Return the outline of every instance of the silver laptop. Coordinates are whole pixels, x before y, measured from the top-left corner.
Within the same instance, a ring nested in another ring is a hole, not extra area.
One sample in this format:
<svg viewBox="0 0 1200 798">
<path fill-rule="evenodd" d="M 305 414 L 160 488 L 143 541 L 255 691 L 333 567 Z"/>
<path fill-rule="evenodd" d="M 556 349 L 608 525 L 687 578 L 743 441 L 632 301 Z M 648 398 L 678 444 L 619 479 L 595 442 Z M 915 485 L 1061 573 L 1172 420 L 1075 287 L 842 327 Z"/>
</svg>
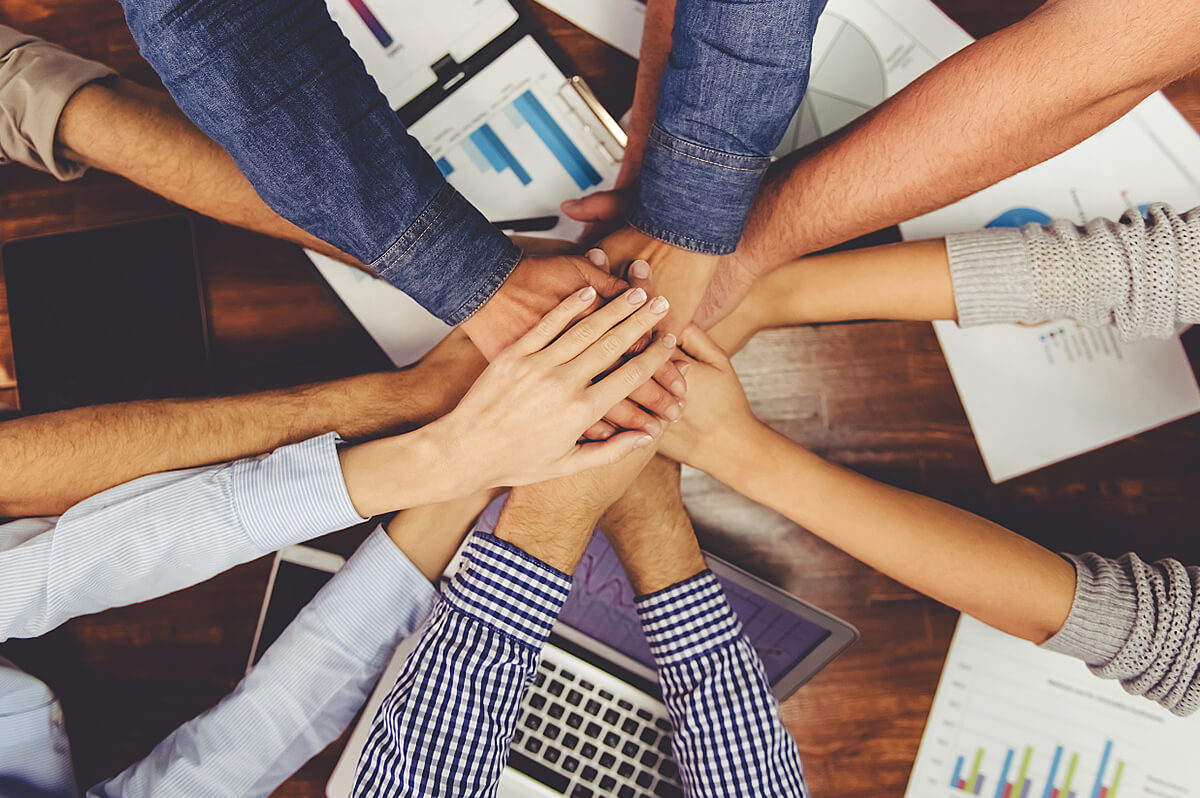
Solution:
<svg viewBox="0 0 1200 798">
<path fill-rule="evenodd" d="M 650 653 L 635 610 L 632 590 L 616 557 L 602 534 L 595 534 L 575 574 L 574 586 L 544 653 L 534 680 L 524 699 L 507 766 L 500 781 L 498 795 L 504 798 L 532 796 L 586 798 L 601 796 L 670 798 L 683 795 L 677 767 L 671 755 L 671 730 Z M 723 584 L 729 600 L 763 662 L 777 699 L 784 700 L 859 638 L 855 627 L 709 554 L 709 566 Z M 400 647 L 367 705 L 327 786 L 328 798 L 349 798 L 357 764 L 379 705 L 389 693 L 420 633 Z M 494 530 L 504 497 L 493 502 L 476 523 L 476 529 Z M 446 572 L 456 571 L 457 561 Z"/>
</svg>

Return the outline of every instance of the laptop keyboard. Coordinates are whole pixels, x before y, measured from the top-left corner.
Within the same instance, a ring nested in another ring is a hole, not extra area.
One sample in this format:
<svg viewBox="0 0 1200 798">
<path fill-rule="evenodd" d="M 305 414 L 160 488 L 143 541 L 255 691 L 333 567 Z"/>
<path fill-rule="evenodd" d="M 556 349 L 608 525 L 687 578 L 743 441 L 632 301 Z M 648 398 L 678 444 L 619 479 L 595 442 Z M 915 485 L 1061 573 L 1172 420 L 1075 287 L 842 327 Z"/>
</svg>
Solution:
<svg viewBox="0 0 1200 798">
<path fill-rule="evenodd" d="M 510 752 L 509 766 L 569 798 L 615 797 L 620 798 L 682 798 L 677 766 L 671 757 L 671 727 L 665 715 L 596 684 L 601 679 L 582 661 L 548 646 L 524 702 Z"/>
</svg>

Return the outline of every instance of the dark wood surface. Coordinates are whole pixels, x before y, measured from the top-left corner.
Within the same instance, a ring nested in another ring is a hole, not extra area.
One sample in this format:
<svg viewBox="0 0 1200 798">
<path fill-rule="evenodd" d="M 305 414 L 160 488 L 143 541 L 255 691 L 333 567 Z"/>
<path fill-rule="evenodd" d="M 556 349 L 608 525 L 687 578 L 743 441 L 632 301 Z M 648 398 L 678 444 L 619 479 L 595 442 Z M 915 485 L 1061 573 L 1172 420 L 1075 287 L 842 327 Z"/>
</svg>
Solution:
<svg viewBox="0 0 1200 798">
<path fill-rule="evenodd" d="M 761 413 L 821 454 L 880 479 L 962 505 L 1058 549 L 1172 555 L 1200 563 L 1195 521 L 1200 514 L 1200 418 L 1188 419 L 997 487 L 989 482 L 936 341 L 926 324 L 866 323 L 801 328 L 761 335 L 738 360 Z M 800 745 L 814 795 L 871 798 L 902 795 L 955 621 L 955 613 L 873 572 L 775 515 L 749 507 L 697 474 L 686 485 L 700 532 L 711 549 L 856 623 L 864 639 L 784 706 L 785 718 Z M 81 784 L 91 784 L 142 757 L 173 728 L 218 701 L 237 682 L 244 666 L 270 562 L 264 558 L 173 596 L 71 622 L 38 640 L 6 642 L 0 651 L 47 681 L 63 699 Z M 198 240 L 214 324 L 217 379 L 221 391 L 241 391 L 339 376 L 381 367 L 387 362 L 365 333 L 342 313 L 296 248 L 206 220 L 198 220 Z M 0 169 L 0 241 L 158 215 L 176 207 L 118 178 L 97 172 L 66 186 L 26 169 Z M 157 79 L 137 54 L 115 3 L 92 0 L 0 0 L 0 21 L 43 36 L 85 55 L 108 62 L 132 79 L 155 86 Z M 622 112 L 632 96 L 633 61 L 539 8 L 541 18 L 611 109 Z M 985 35 L 1037 7 L 1035 0 L 941 0 L 939 4 L 974 36 Z M 278 791 L 285 796 L 319 796 L 343 743 L 339 740 Z M 11 356 L 0 288 L 0 402 L 14 402 Z M 1200 123 L 1200 81 L 1177 84 L 1169 93 L 1194 123 Z M 321 544 L 348 554 L 362 530 L 331 537 Z M 1184 337 L 1194 365 L 1200 361 L 1200 336 Z"/>
</svg>

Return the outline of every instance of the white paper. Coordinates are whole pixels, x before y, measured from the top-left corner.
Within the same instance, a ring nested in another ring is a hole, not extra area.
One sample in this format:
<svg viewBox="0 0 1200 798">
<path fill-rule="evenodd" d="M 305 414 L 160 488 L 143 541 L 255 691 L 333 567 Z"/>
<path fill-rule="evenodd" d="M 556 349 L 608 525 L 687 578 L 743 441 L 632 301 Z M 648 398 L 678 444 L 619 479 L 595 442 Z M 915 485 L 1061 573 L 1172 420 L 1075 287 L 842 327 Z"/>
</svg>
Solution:
<svg viewBox="0 0 1200 798">
<path fill-rule="evenodd" d="M 1200 390 L 1181 343 L 1177 339 L 1119 344 L 1113 329 L 1082 330 L 1074 322 L 1058 322 L 1031 328 L 1006 325 L 961 329 L 951 322 L 937 322 L 934 326 L 992 481 L 1000 482 L 1200 411 Z M 1182 210 L 1200 204 L 1200 138 L 1164 97 L 1155 94 L 1124 118 L 1068 152 L 942 210 L 901 225 L 905 239 L 927 238 L 999 224 L 1066 218 L 1081 224 L 1098 216 L 1116 218 L 1127 209 L 1163 200 Z"/>
<path fill-rule="evenodd" d="M 1130 696 L 1114 681 L 1095 678 L 1079 660 L 1040 649 L 1031 643 L 1003 634 L 966 615 L 960 618 L 906 791 L 906 798 L 961 798 L 972 794 L 992 798 L 1095 798 L 1102 794 L 1116 798 L 1185 798 L 1200 795 L 1196 753 L 1200 748 L 1200 716 L 1180 718 L 1144 698 Z M 979 750 L 978 791 L 971 780 Z M 954 787 L 956 771 L 967 789 Z M 1018 779 L 1023 767 L 1028 786 Z M 1069 791 L 1066 781 L 1074 763 Z"/>
<path fill-rule="evenodd" d="M 446 336 L 452 328 L 425 310 L 408 296 L 383 280 L 311 250 L 305 250 L 308 256 L 331 287 L 350 311 L 397 367 L 404 367 L 418 360 Z"/>
<path fill-rule="evenodd" d="M 639 57 L 646 11 L 646 0 L 537 0 L 544 6 L 605 42 L 635 58 Z"/>
<path fill-rule="evenodd" d="M 560 70 L 533 39 L 525 37 L 409 128 L 447 175 L 447 180 L 492 221 L 558 215 L 560 224 L 544 236 L 574 241 L 581 237 L 585 226 L 562 215 L 559 206 L 565 200 L 612 187 L 619 171 L 621 153 L 572 102 L 578 97 Z M 484 131 L 506 149 L 516 164 L 497 170 L 495 156 L 489 161 Z M 542 128 L 537 121 L 542 110 L 549 118 Z"/>
<path fill-rule="evenodd" d="M 415 0 L 326 0 L 330 15 L 339 26 L 393 108 L 398 109 L 436 82 L 433 63 L 448 55 L 461 64 L 518 20 L 518 13 L 507 0 L 442 0 L 432 3 Z"/>
</svg>

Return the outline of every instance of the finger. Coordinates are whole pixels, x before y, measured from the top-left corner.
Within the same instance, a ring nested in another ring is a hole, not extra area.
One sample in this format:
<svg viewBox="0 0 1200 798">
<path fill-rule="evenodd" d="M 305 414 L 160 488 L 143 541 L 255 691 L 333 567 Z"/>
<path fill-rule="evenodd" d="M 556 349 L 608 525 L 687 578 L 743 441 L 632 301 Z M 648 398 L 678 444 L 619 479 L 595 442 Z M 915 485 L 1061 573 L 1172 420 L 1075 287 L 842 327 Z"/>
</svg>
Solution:
<svg viewBox="0 0 1200 798">
<path fill-rule="evenodd" d="M 686 394 L 687 388 L 683 373 L 676 360 L 670 360 L 654 374 L 654 381 L 672 394 L 677 398 L 683 398 Z"/>
<path fill-rule="evenodd" d="M 665 297 L 659 296 L 646 303 L 632 315 L 604 333 L 592 344 L 574 358 L 571 365 L 579 370 L 590 379 L 609 370 L 622 359 L 636 341 L 652 329 L 665 318 L 670 306 Z M 639 288 L 632 291 L 644 294 Z"/>
<path fill-rule="evenodd" d="M 705 332 L 695 325 L 689 325 L 682 334 L 679 346 L 686 353 L 701 362 L 715 366 L 720 365 L 728 360 L 728 356 L 723 349 L 712 340 Z"/>
<path fill-rule="evenodd" d="M 644 352 L 631 359 L 602 380 L 593 385 L 590 390 L 593 398 L 598 401 L 600 408 L 609 407 L 649 381 L 653 375 L 675 352 L 675 335 L 669 334 L 657 340 Z"/>
<path fill-rule="evenodd" d="M 601 249 L 597 247 L 589 250 L 585 253 L 585 257 L 594 265 L 598 268 L 607 272 L 610 272 L 610 263 L 607 254 Z"/>
<path fill-rule="evenodd" d="M 586 440 L 591 441 L 602 441 L 612 437 L 615 434 L 616 430 L 613 426 L 605 421 L 602 420 L 597 422 L 587 429 L 582 437 Z"/>
<path fill-rule="evenodd" d="M 654 444 L 656 437 L 643 432 L 625 431 L 604 442 L 578 444 L 574 452 L 567 458 L 566 466 L 572 473 L 616 463 L 638 450 Z"/>
<path fill-rule="evenodd" d="M 614 427 L 623 430 L 638 430 L 657 435 L 663 428 L 663 424 L 650 413 L 627 399 L 620 399 L 616 402 L 599 408 L 597 412 L 604 414 L 604 420 Z"/>
<path fill-rule="evenodd" d="M 593 287 L 588 286 L 567 297 L 548 313 L 529 331 L 514 343 L 511 348 L 519 354 L 526 355 L 539 351 L 555 340 L 580 312 L 588 309 L 595 300 L 597 292 Z"/>
<path fill-rule="evenodd" d="M 680 398 L 665 390 L 652 379 L 632 392 L 628 399 L 660 417 L 672 422 L 677 420 L 682 414 L 682 402 Z"/>
<path fill-rule="evenodd" d="M 619 324 L 646 304 L 647 296 L 643 289 L 630 289 L 572 326 L 551 345 L 545 348 L 545 352 L 556 364 L 565 363 L 575 358 L 601 339 L 610 330 Z"/>
<path fill-rule="evenodd" d="M 618 217 L 621 212 L 621 193 L 611 190 L 599 192 L 577 199 L 567 200 L 560 205 L 564 214 L 573 219 L 584 222 L 608 221 Z"/>
<path fill-rule="evenodd" d="M 627 272 L 627 280 L 632 287 L 643 287 L 648 293 L 652 292 L 651 268 L 646 260 L 638 259 L 631 264 Z"/>
</svg>

